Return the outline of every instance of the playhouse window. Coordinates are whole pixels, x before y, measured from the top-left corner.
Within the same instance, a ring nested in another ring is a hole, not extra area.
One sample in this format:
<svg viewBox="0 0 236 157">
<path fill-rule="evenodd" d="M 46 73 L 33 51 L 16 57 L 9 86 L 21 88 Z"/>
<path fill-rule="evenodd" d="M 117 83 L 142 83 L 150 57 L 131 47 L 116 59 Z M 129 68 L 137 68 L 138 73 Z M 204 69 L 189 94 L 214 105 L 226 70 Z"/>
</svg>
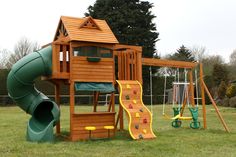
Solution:
<svg viewBox="0 0 236 157">
<path fill-rule="evenodd" d="M 111 49 L 101 47 L 91 46 L 83 46 L 85 47 L 80 47 L 74 48 L 74 56 L 79 56 L 94 57 L 110 58 L 112 58 L 113 54 Z"/>
</svg>

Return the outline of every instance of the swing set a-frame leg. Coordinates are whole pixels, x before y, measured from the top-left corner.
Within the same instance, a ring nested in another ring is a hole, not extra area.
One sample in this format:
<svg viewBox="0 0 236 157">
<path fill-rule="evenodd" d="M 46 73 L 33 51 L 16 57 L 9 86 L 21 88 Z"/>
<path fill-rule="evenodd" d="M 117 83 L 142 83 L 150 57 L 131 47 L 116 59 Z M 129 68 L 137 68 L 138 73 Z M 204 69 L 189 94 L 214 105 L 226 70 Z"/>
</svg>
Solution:
<svg viewBox="0 0 236 157">
<path fill-rule="evenodd" d="M 210 99 L 213 106 L 221 122 L 227 132 L 230 132 L 229 129 L 226 124 L 220 112 L 219 111 L 219 110 L 216 104 L 209 91 L 204 81 L 202 79 L 202 84 L 207 94 Z"/>
</svg>

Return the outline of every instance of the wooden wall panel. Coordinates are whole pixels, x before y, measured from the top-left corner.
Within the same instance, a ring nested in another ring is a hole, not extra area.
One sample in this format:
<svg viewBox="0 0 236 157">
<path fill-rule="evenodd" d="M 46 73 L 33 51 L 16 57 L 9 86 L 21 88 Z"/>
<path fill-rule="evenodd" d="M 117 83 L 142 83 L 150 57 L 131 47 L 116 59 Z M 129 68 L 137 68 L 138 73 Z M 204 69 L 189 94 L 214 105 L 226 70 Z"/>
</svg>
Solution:
<svg viewBox="0 0 236 157">
<path fill-rule="evenodd" d="M 101 58 L 101 61 L 97 62 L 91 62 L 87 61 L 87 57 L 73 57 L 72 60 L 72 70 L 70 75 L 72 80 L 80 82 L 113 82 L 114 80 L 114 63 L 113 58 Z"/>
<path fill-rule="evenodd" d="M 105 127 L 103 126 L 114 126 L 115 124 L 115 112 L 94 112 L 92 113 L 87 113 L 73 114 L 72 119 L 73 123 L 73 127 L 71 131 L 71 137 L 72 141 L 80 140 L 84 140 L 89 138 L 89 131 L 85 130 L 85 127 L 88 126 L 92 126 L 96 127 L 96 130 L 92 131 L 91 134 L 91 138 L 107 138 L 108 136 L 108 130 L 103 128 Z M 113 129 L 114 130 L 110 130 L 110 137 L 114 136 L 115 134 L 115 130 Z"/>
</svg>

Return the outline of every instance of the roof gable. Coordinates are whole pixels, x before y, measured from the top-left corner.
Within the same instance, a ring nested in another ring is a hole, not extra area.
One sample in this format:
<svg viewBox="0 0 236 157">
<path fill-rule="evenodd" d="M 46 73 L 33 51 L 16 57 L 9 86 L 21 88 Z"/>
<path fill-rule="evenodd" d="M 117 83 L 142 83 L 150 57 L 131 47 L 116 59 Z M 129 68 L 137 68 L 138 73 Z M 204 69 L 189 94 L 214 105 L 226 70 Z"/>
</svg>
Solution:
<svg viewBox="0 0 236 157">
<path fill-rule="evenodd" d="M 111 43 L 116 44 L 114 43 L 119 43 L 115 36 L 108 25 L 105 20 L 93 19 L 92 17 L 80 18 L 62 16 L 59 23 L 54 39 L 54 41 L 58 39 L 62 35 L 71 41 L 84 41 L 88 42 L 107 43 Z"/>
<path fill-rule="evenodd" d="M 99 26 L 96 24 L 95 20 L 92 20 L 94 19 L 90 16 L 86 18 L 85 19 L 83 23 L 80 23 L 82 24 L 78 27 L 81 28 L 88 28 L 101 30 Z"/>
</svg>

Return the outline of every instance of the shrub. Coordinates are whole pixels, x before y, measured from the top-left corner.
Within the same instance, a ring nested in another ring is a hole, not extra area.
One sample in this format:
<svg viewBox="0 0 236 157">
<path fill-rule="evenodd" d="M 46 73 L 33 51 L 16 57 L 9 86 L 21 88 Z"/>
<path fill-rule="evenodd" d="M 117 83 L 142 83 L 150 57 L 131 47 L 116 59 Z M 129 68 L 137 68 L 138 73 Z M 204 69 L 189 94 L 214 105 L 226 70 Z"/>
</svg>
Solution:
<svg viewBox="0 0 236 157">
<path fill-rule="evenodd" d="M 226 96 L 229 98 L 236 96 L 236 85 L 232 84 L 227 88 L 226 92 Z"/>
<path fill-rule="evenodd" d="M 225 98 L 226 92 L 227 87 L 225 82 L 223 81 L 221 81 L 220 85 L 217 92 L 218 98 L 221 99 Z"/>
</svg>

